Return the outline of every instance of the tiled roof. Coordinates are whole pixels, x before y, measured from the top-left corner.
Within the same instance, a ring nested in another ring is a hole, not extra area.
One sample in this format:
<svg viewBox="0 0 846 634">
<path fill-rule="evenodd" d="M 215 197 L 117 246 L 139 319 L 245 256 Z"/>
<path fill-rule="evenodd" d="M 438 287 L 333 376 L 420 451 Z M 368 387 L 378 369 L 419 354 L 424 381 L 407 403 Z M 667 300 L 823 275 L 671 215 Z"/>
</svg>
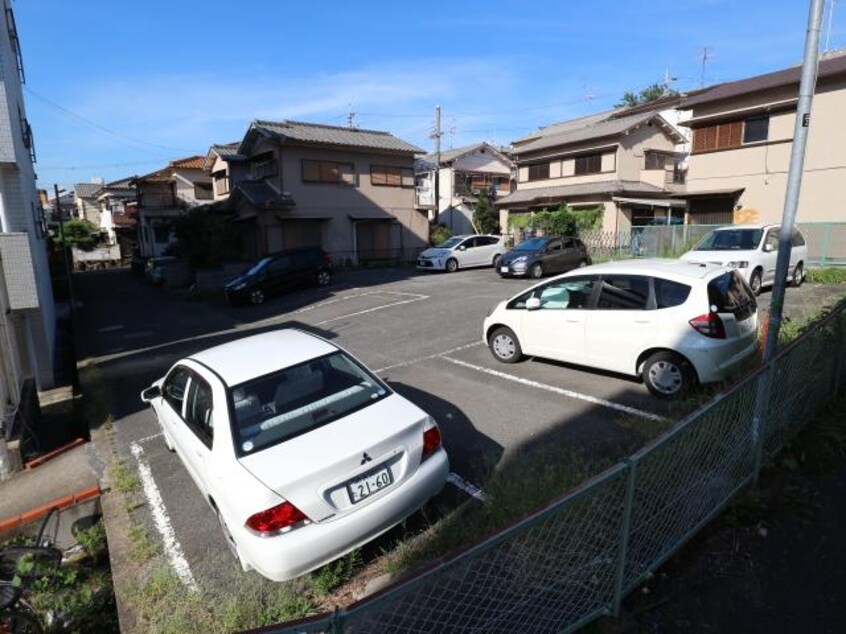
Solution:
<svg viewBox="0 0 846 634">
<path fill-rule="evenodd" d="M 638 181 L 626 181 L 613 180 L 569 185 L 552 186 L 518 190 L 496 200 L 496 206 L 505 206 L 529 203 L 541 203 L 571 197 L 591 195 L 628 193 L 657 194 L 662 194 L 666 193 L 662 188 L 646 183 Z"/>
<path fill-rule="evenodd" d="M 424 153 L 422 149 L 393 136 L 390 132 L 289 121 L 274 122 L 270 121 L 254 121 L 253 127 L 270 135 L 282 139 L 308 144 L 354 147 L 408 153 Z"/>
<path fill-rule="evenodd" d="M 102 187 L 111 189 L 112 188 L 120 189 L 131 188 L 131 181 L 136 177 L 132 176 L 121 179 L 107 183 Z"/>
<path fill-rule="evenodd" d="M 74 191 L 77 197 L 82 198 L 93 198 L 96 194 L 97 191 L 103 187 L 103 183 L 79 183 L 74 185 Z"/>
<path fill-rule="evenodd" d="M 245 160 L 247 157 L 238 153 L 238 149 L 240 145 L 240 142 L 233 142 L 235 143 L 223 144 L 216 144 L 211 147 L 210 150 L 216 153 L 222 160 L 229 161 Z"/>
<path fill-rule="evenodd" d="M 169 167 L 177 169 L 198 169 L 202 170 L 205 162 L 205 157 L 197 155 L 189 157 L 175 160 L 169 163 Z"/>
<path fill-rule="evenodd" d="M 529 140 L 514 147 L 514 152 L 518 155 L 543 149 L 568 145 L 601 138 L 616 136 L 646 123 L 658 115 L 655 110 L 633 115 L 615 118 L 608 118 L 608 112 L 575 120 L 552 125 L 538 131 L 536 140 Z"/>
<path fill-rule="evenodd" d="M 737 81 L 718 84 L 702 92 L 683 101 L 682 107 L 689 107 L 735 97 L 747 94 L 799 83 L 801 75 L 801 66 L 794 66 L 789 68 Z M 818 79 L 846 73 L 846 54 L 838 54 L 820 60 L 818 66 Z"/>
<path fill-rule="evenodd" d="M 609 118 L 614 114 L 615 110 L 608 110 L 577 118 L 548 125 L 540 128 L 536 131 L 514 141 L 513 144 L 521 144 L 542 137 L 571 131 L 584 128 Z"/>
<path fill-rule="evenodd" d="M 449 149 L 441 152 L 441 164 L 449 163 L 461 156 L 472 152 L 480 148 L 489 148 L 500 154 L 506 154 L 500 149 L 496 148 L 485 142 L 481 142 L 456 148 Z M 418 161 L 423 164 L 429 164 L 434 165 L 436 161 L 436 153 L 428 153 Z"/>
</svg>

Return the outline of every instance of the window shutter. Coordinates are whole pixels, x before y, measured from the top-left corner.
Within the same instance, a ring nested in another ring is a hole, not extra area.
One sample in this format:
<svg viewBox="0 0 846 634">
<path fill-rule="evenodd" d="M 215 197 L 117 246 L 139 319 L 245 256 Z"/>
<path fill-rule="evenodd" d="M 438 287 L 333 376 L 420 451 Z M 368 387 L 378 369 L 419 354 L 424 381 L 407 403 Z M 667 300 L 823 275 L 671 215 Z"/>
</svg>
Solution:
<svg viewBox="0 0 846 634">
<path fill-rule="evenodd" d="M 731 124 L 725 123 L 727 124 L 721 124 L 717 126 L 717 143 L 716 147 L 719 149 L 726 148 L 730 147 L 730 140 Z"/>
<path fill-rule="evenodd" d="M 387 172 L 386 168 L 375 166 L 371 166 L 371 181 L 372 185 L 387 185 Z"/>
<path fill-rule="evenodd" d="M 337 163 L 329 162 L 321 162 L 320 167 L 320 181 L 327 183 L 335 183 L 339 182 L 339 167 Z"/>
<path fill-rule="evenodd" d="M 304 160 L 302 164 L 303 168 L 303 181 L 310 182 L 318 182 L 320 179 L 320 164 L 318 161 Z"/>
<path fill-rule="evenodd" d="M 738 147 L 742 144 L 743 128 L 743 121 L 734 121 L 729 124 L 730 129 L 729 138 L 729 147 Z"/>
<path fill-rule="evenodd" d="M 698 153 L 704 151 L 705 139 L 705 128 L 695 128 L 693 131 L 692 153 Z"/>
<path fill-rule="evenodd" d="M 341 182 L 348 185 L 355 185 L 355 177 L 354 166 L 351 164 L 339 164 L 340 172 Z"/>
<path fill-rule="evenodd" d="M 399 168 L 389 167 L 387 170 L 387 186 L 401 187 L 402 183 L 402 173 Z"/>
</svg>

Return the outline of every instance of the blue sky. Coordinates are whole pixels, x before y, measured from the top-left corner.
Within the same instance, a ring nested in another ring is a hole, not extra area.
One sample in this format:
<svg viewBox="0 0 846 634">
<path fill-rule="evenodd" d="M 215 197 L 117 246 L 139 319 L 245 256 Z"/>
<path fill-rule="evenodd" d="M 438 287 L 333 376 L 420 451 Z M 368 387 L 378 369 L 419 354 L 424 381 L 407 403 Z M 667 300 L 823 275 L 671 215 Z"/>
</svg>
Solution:
<svg viewBox="0 0 846 634">
<path fill-rule="evenodd" d="M 206 153 L 210 144 L 241 140 L 251 120 L 284 118 L 344 125 L 351 107 L 359 127 L 385 129 L 429 151 L 434 105 L 442 106 L 445 148 L 483 140 L 504 144 L 540 126 L 611 107 L 626 90 L 635 90 L 662 79 L 668 67 L 680 90 L 699 87 L 702 77 L 701 51 L 708 46 L 705 84 L 745 77 L 798 63 L 802 57 L 808 9 L 807 0 L 641 0 L 440 2 L 322 2 L 153 0 L 142 2 L 43 0 L 17 0 L 13 4 L 24 57 L 26 110 L 35 134 L 39 187 L 66 186 L 100 177 L 110 180 L 153 171 L 175 158 Z M 846 4 L 835 8 L 830 47 L 846 46 Z"/>
</svg>

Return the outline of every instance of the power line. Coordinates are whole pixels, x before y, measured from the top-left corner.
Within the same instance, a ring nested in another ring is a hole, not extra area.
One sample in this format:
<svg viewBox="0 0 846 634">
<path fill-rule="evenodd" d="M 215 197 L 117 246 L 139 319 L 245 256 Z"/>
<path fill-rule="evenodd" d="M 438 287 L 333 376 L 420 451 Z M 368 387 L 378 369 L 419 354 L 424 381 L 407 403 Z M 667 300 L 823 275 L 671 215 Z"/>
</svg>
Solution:
<svg viewBox="0 0 846 634">
<path fill-rule="evenodd" d="M 183 153 L 190 153 L 190 150 L 169 146 L 152 143 L 123 134 L 110 129 L 70 110 L 39 94 L 34 91 L 27 86 L 23 86 L 27 93 L 68 117 L 84 125 L 89 129 L 100 133 L 118 140 L 128 141 L 134 144 L 145 146 L 161 150 L 161 149 Z"/>
</svg>

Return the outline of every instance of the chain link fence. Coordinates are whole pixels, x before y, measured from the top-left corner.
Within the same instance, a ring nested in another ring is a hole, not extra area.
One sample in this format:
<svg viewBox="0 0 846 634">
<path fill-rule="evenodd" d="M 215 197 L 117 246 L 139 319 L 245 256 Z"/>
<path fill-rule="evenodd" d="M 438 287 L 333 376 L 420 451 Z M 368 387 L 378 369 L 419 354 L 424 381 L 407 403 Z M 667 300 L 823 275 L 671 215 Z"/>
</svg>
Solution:
<svg viewBox="0 0 846 634">
<path fill-rule="evenodd" d="M 759 466 L 773 459 L 787 442 L 846 385 L 846 302 L 842 304 L 777 356 L 633 456 L 495 536 L 414 577 L 334 613 L 261 630 L 276 633 L 426 633 L 571 632 L 602 615 L 616 614 L 623 599 L 723 509 L 740 490 L 758 478 Z M 763 416 L 755 417 L 756 403 L 763 404 Z"/>
</svg>

